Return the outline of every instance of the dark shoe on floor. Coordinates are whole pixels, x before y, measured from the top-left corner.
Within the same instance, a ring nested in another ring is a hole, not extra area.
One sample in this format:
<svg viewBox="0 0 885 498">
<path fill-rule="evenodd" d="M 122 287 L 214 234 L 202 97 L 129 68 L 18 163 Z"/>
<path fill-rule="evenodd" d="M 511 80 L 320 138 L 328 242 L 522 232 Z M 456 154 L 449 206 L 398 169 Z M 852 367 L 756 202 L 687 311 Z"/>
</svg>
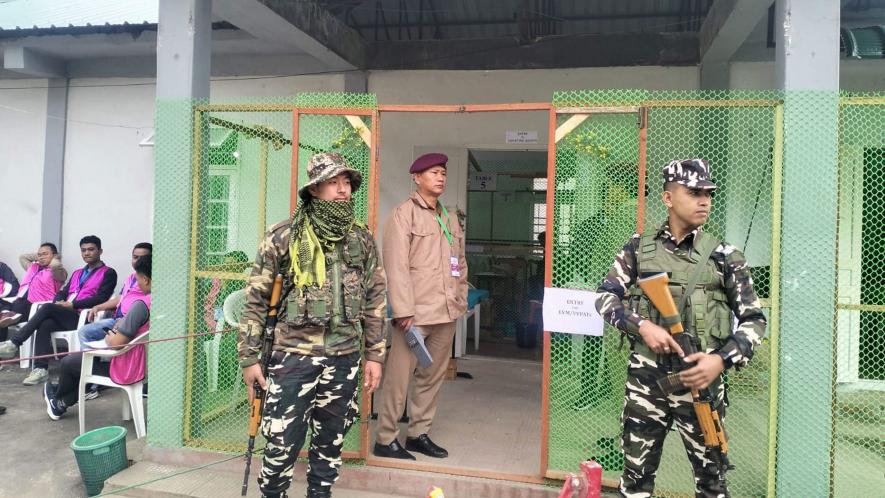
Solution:
<svg viewBox="0 0 885 498">
<path fill-rule="evenodd" d="M 6 411 L 6 407 L 4 406 L 0 406 L 0 415 L 4 414 Z"/>
<path fill-rule="evenodd" d="M 308 488 L 307 493 L 307 498 L 331 498 L 332 496 L 331 491 L 326 489 L 319 490 Z"/>
<path fill-rule="evenodd" d="M 63 401 L 57 399 L 55 395 L 56 388 L 57 387 L 46 381 L 44 388 L 43 396 L 47 407 L 47 413 L 51 420 L 59 420 L 66 411 L 66 407 Z"/>
<path fill-rule="evenodd" d="M 448 456 L 448 452 L 434 443 L 427 434 L 423 434 L 414 438 L 410 437 L 406 439 L 406 450 L 418 452 L 434 458 L 445 458 Z"/>
<path fill-rule="evenodd" d="M 402 447 L 396 439 L 388 445 L 382 445 L 376 442 L 373 451 L 373 455 L 381 457 L 413 460 L 417 459 Z"/>
</svg>

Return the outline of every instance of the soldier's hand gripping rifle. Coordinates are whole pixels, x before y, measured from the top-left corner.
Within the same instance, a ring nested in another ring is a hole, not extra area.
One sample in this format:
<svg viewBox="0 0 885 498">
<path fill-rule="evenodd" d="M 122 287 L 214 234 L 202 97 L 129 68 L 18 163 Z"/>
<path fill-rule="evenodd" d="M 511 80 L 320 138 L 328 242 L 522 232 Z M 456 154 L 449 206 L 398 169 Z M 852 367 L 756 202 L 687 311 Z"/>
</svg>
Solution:
<svg viewBox="0 0 885 498">
<path fill-rule="evenodd" d="M 253 385 L 254 396 L 250 405 L 250 417 L 248 427 L 248 443 L 245 455 L 245 473 L 242 487 L 241 496 L 246 496 L 247 492 L 255 439 L 257 435 L 263 411 L 266 394 L 259 382 L 255 381 Z M 277 320 L 278 311 L 282 288 L 283 275 L 277 274 L 274 281 L 271 295 L 269 311 L 266 320 L 261 355 L 261 367 L 262 375 L 266 380 L 268 373 L 268 366 L 273 347 L 274 337 L 274 330 Z"/>
<path fill-rule="evenodd" d="M 725 483 L 725 472 L 732 468 L 728 460 L 728 446 L 724 428 L 718 412 L 713 406 L 713 399 L 709 389 L 691 389 L 694 411 L 703 434 L 707 454 L 717 467 L 720 481 Z M 669 326 L 669 331 L 686 356 L 698 352 L 697 345 L 693 337 L 685 332 L 675 303 L 668 286 L 669 279 L 665 272 L 638 279 L 638 284 L 654 306 L 661 313 L 663 323 Z M 691 365 L 679 360 L 677 368 L 664 377 L 658 380 L 659 387 L 667 394 L 686 390 L 679 376 L 680 372 Z"/>
</svg>

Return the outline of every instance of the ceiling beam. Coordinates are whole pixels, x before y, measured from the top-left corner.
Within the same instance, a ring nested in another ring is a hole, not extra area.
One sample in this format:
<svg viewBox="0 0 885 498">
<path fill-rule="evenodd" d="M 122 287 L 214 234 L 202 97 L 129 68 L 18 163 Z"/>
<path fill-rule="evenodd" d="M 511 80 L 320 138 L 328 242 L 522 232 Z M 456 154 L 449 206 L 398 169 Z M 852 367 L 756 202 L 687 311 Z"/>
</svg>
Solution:
<svg viewBox="0 0 885 498">
<path fill-rule="evenodd" d="M 699 43 L 701 62 L 724 62 L 730 60 L 760 21 L 767 13 L 773 1 L 769 0 L 715 0 L 706 16 L 699 32 Z"/>
<path fill-rule="evenodd" d="M 349 70 L 365 67 L 365 42 L 359 34 L 314 2 L 275 0 L 213 0 L 213 13 L 257 38 L 272 44 L 288 46 L 308 54 L 326 64 L 330 70 Z"/>
<path fill-rule="evenodd" d="M 447 40 L 380 41 L 369 44 L 367 64 L 372 69 L 444 69 L 461 70 L 484 69 L 535 69 L 581 67 L 597 67 L 647 65 L 694 65 L 698 63 L 698 42 L 696 33 L 677 33 L 647 34 L 626 34 L 560 36 L 543 38 L 531 44 L 523 45 L 515 38 Z"/>
<path fill-rule="evenodd" d="M 32 77 L 45 78 L 66 78 L 66 61 L 37 52 L 30 48 L 21 46 L 8 46 L 3 49 L 4 69 L 12 71 Z"/>
</svg>

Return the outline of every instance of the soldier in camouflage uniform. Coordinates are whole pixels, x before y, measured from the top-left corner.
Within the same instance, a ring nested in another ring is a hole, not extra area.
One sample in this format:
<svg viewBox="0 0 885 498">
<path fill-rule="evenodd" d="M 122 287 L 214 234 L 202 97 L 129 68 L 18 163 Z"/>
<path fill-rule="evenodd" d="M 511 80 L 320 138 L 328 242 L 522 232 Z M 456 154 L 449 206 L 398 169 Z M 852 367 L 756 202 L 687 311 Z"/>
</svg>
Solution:
<svg viewBox="0 0 885 498">
<path fill-rule="evenodd" d="M 267 391 L 261 431 L 267 440 L 259 482 L 264 497 L 285 497 L 293 475 L 293 468 L 309 427 L 312 433 L 307 470 L 308 498 L 329 497 L 340 468 L 343 439 L 356 417 L 361 341 L 365 343 L 364 389 L 367 395 L 379 385 L 386 346 L 383 331 L 386 303 L 385 274 L 379 262 L 374 238 L 366 227 L 354 218 L 351 196 L 361 185 L 361 174 L 348 166 L 340 154 L 322 153 L 311 157 L 308 166 L 309 181 L 299 192 L 301 203 L 290 219 L 272 226 L 260 246 L 247 288 L 247 300 L 240 326 L 238 348 L 239 360 L 251 399 L 253 382 L 257 380 Z M 266 381 L 260 371 L 262 337 L 274 278 L 279 272 L 284 275 L 283 294 Z"/>
<path fill-rule="evenodd" d="M 605 320 L 622 331 L 630 341 L 632 350 L 629 360 L 622 421 L 623 426 L 622 447 L 625 458 L 625 467 L 618 490 L 623 497 L 642 498 L 651 496 L 665 436 L 674 423 L 683 441 L 694 474 L 697 497 L 728 497 L 729 493 L 712 460 L 706 455 L 702 433 L 693 410 L 691 393 L 666 395 L 658 386 L 657 379 L 663 375 L 661 366 L 671 354 L 684 355 L 667 330 L 660 326 L 660 315 L 636 283 L 638 277 L 664 271 L 670 273 L 670 291 L 678 303 L 684 291 L 691 293 L 680 313 L 685 330 L 700 343 L 699 352 L 683 359 L 695 364 L 681 373 L 682 382 L 691 389 L 709 388 L 720 412 L 724 416 L 725 396 L 721 375 L 725 368 L 746 366 L 764 334 L 766 322 L 754 290 L 748 265 L 742 253 L 733 246 L 715 239 L 700 228 L 708 219 L 716 186 L 709 178 L 709 164 L 702 159 L 672 161 L 663 169 L 664 185 L 663 201 L 668 209 L 668 219 L 663 225 L 632 236 L 619 252 L 607 276 L 598 290 L 597 308 Z M 695 289 L 684 290 L 695 270 L 695 263 L 705 265 Z M 739 324 L 732 331 L 732 313 Z M 707 253 L 712 255 L 705 261 L 696 261 Z"/>
</svg>

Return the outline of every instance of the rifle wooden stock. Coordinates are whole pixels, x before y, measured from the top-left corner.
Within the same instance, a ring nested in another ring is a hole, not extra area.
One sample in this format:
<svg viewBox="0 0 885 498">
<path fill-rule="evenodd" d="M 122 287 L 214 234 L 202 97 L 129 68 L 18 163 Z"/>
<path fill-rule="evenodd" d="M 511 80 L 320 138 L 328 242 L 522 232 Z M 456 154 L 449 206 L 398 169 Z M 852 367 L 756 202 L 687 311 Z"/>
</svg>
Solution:
<svg viewBox="0 0 885 498">
<path fill-rule="evenodd" d="M 248 436 L 247 448 L 245 454 L 246 465 L 244 475 L 244 479 L 241 491 L 241 496 L 247 496 L 248 483 L 251 467 L 251 461 L 254 448 L 254 442 L 260 426 L 266 394 L 260 383 L 256 381 L 253 385 L 254 396 L 251 402 L 249 423 L 247 432 Z M 266 320 L 261 358 L 262 366 L 262 374 L 266 379 L 269 359 L 272 352 L 273 340 L 273 331 L 276 324 L 280 299 L 282 292 L 282 284 L 283 278 L 282 274 L 277 274 L 272 288 L 269 310 Z"/>
<path fill-rule="evenodd" d="M 705 446 L 709 449 L 718 451 L 722 456 L 721 461 L 716 462 L 720 470 L 720 475 L 724 477 L 724 471 L 729 467 L 727 458 L 728 446 L 724 428 L 717 411 L 712 409 L 712 405 L 709 393 L 705 393 L 706 400 L 702 399 L 701 392 L 696 389 L 691 389 L 694 411 L 703 434 Z M 662 316 L 662 323 L 669 325 L 669 330 L 674 339 L 685 332 L 674 300 L 668 286 L 669 280 L 666 273 L 660 273 L 647 277 L 638 279 L 637 283 Z M 678 372 L 666 375 L 661 389 L 668 393 L 666 386 L 673 386 L 678 380 Z M 677 341 L 683 349 L 685 354 L 688 355 L 697 351 L 692 341 L 682 341 L 678 337 Z"/>
<path fill-rule="evenodd" d="M 672 335 L 684 332 L 676 305 L 668 286 L 669 280 L 666 273 L 660 273 L 644 278 L 640 278 L 637 282 L 640 287 L 655 307 L 661 314 L 663 323 L 670 323 L 669 330 Z"/>
</svg>

